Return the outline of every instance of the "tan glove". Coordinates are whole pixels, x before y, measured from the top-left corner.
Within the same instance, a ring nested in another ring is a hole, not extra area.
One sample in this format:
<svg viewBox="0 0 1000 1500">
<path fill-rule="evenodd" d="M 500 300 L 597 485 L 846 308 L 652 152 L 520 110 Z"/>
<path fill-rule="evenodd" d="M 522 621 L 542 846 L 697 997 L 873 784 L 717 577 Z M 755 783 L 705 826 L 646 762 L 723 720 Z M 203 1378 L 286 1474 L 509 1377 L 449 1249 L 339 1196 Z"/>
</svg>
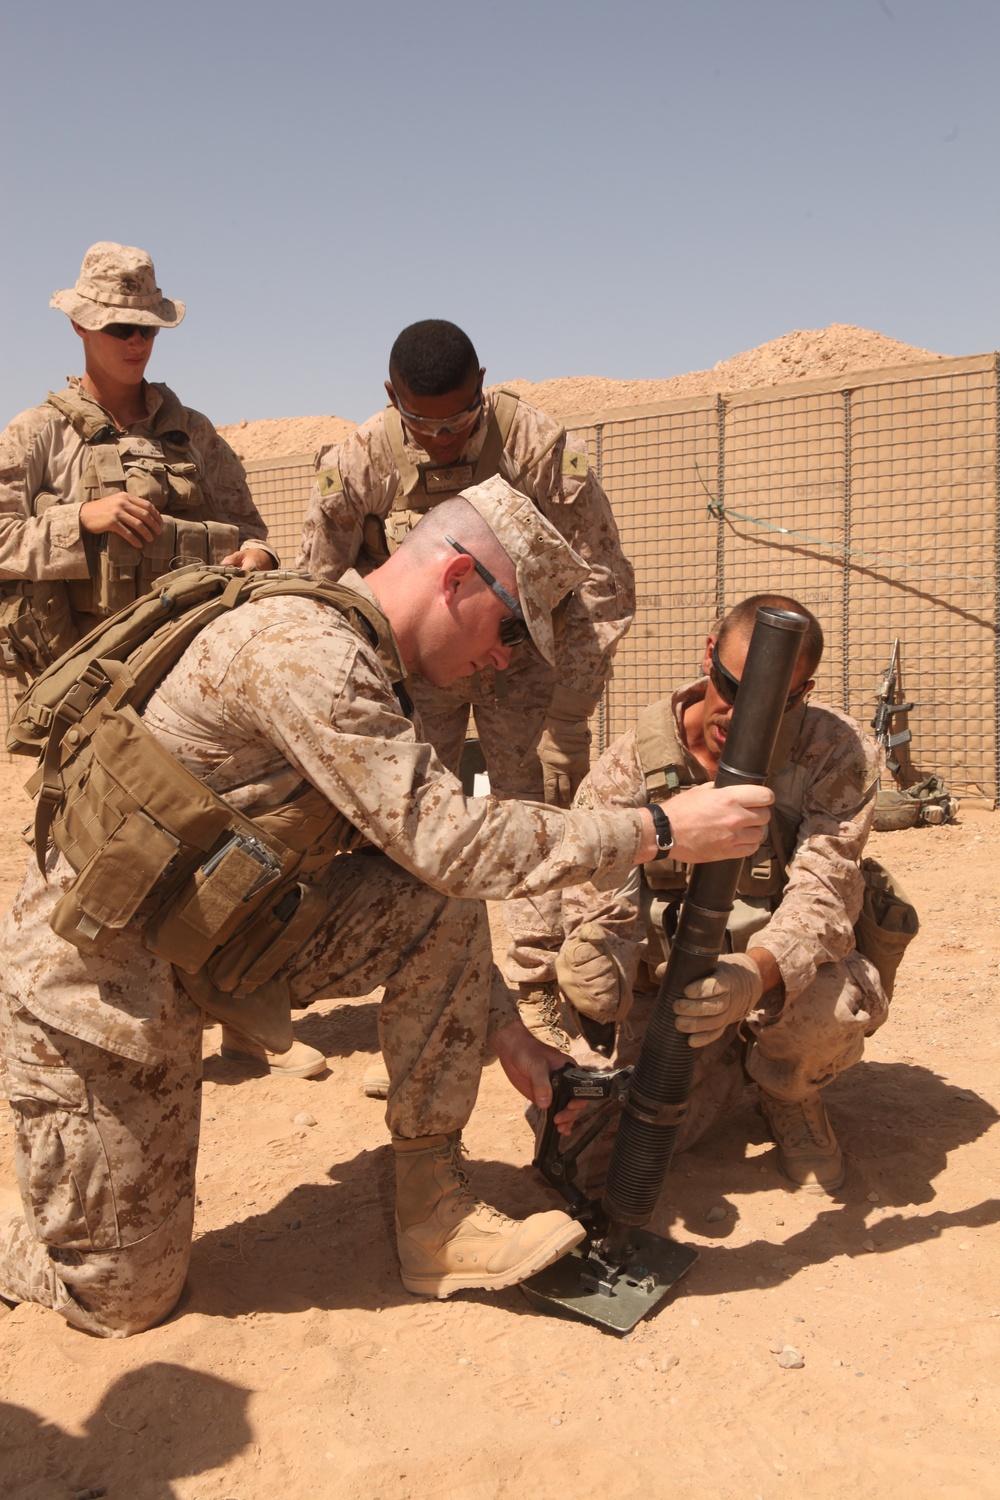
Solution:
<svg viewBox="0 0 1000 1500">
<path fill-rule="evenodd" d="M 585 923 L 572 935 L 565 940 L 556 958 L 555 965 L 557 981 L 564 996 L 582 1014 L 602 1024 L 611 1023 L 619 1017 L 625 993 L 624 974 L 611 952 L 604 929 L 597 923 Z"/>
<path fill-rule="evenodd" d="M 593 696 L 556 686 L 536 750 L 543 772 L 544 801 L 550 805 L 569 807 L 580 783 L 589 770 L 591 736 L 588 720 L 598 701 Z"/>
<path fill-rule="evenodd" d="M 721 1037 L 729 1025 L 741 1023 L 755 1006 L 763 991 L 762 978 L 754 960 L 743 952 L 720 957 L 712 974 L 687 986 L 684 999 L 675 1000 L 673 1005 L 677 1030 L 688 1034 L 691 1047 L 704 1047 Z"/>
</svg>

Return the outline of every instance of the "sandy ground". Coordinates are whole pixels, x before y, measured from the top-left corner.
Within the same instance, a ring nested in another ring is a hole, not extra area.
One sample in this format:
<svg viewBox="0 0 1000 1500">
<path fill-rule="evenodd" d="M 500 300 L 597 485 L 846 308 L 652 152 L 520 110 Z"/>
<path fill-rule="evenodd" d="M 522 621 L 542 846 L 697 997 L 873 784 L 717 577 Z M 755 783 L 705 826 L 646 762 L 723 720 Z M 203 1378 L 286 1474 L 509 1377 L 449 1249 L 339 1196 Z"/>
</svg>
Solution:
<svg viewBox="0 0 1000 1500">
<path fill-rule="evenodd" d="M 833 324 L 823 330 L 797 330 L 703 370 L 656 380 L 618 380 L 601 377 L 569 377 L 532 383 L 523 379 L 511 379 L 504 384 L 560 422 L 568 416 L 598 410 L 783 384 L 798 379 L 819 379 L 854 371 L 934 360 L 945 357 L 898 341 L 877 332 L 849 325 Z M 242 422 L 217 429 L 245 462 L 316 452 L 320 446 L 343 441 L 356 424 L 332 415 Z M 374 396 L 372 411 L 381 403 Z"/>
<path fill-rule="evenodd" d="M 72 1331 L 54 1314 L 26 1304 L 0 1318 L 0 1491 L 6 1500 L 254 1500 L 267 1496 L 348 1500 L 562 1500 L 563 1496 L 741 1500 L 899 1494 L 982 1500 L 998 1495 L 1000 1142 L 997 1032 L 1000 817 L 966 807 L 959 826 L 874 836 L 871 848 L 900 875 L 923 914 L 923 931 L 905 959 L 889 1024 L 871 1041 L 866 1059 L 827 1092 L 849 1165 L 846 1187 L 833 1199 L 792 1193 L 783 1183 L 750 1090 L 738 1115 L 675 1163 L 652 1227 L 699 1248 L 701 1258 L 657 1313 L 626 1339 L 534 1312 L 517 1289 L 438 1302 L 411 1299 L 398 1284 L 392 1232 L 392 1164 L 379 1105 L 363 1098 L 359 1081 L 375 1050 L 375 1000 L 317 1005 L 297 1023 L 300 1036 L 329 1054 L 329 1073 L 315 1081 L 277 1081 L 220 1061 L 215 1030 L 206 1033 L 204 1120 L 196 1242 L 184 1301 L 165 1325 L 128 1341 L 100 1341 Z M 481 1193 L 514 1213 L 544 1206 L 551 1197 L 529 1168 L 531 1146 L 519 1102 L 495 1064 L 488 1069 L 467 1141 Z M 25 860 L 17 833 L 27 811 L 16 768 L 1 766 L 0 901 L 8 902 Z M 11 1183 L 11 1125 L 0 1127 L 0 1185 Z M 777 1353 L 790 1344 L 804 1356 L 802 1368 L 781 1368 Z"/>
</svg>

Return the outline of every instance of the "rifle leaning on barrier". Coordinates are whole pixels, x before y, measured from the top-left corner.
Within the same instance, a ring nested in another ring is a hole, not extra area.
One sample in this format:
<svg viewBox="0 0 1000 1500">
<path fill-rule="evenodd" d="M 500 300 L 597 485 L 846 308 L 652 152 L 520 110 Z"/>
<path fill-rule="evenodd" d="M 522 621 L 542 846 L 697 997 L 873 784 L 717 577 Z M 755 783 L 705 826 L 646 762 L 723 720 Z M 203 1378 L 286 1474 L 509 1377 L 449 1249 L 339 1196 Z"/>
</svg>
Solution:
<svg viewBox="0 0 1000 1500">
<path fill-rule="evenodd" d="M 604 1074 L 567 1066 L 553 1077 L 554 1099 L 540 1128 L 534 1163 L 569 1202 L 571 1211 L 589 1230 L 583 1245 L 522 1284 L 527 1299 L 542 1310 L 591 1322 L 625 1334 L 665 1296 L 670 1287 L 697 1258 L 697 1251 L 645 1230 L 663 1186 L 687 1103 L 696 1055 L 687 1034 L 677 1031 L 673 1007 L 688 985 L 712 973 L 723 947 L 743 860 L 732 859 L 694 866 L 671 944 L 669 960 L 635 1067 Z M 808 619 L 786 610 L 759 608 L 715 786 L 765 783 Z M 587 1199 L 573 1182 L 578 1152 L 597 1134 L 611 1110 L 621 1113 L 602 1202 Z M 596 1112 L 584 1123 L 582 1136 L 560 1151 L 554 1116 L 574 1097 L 598 1100 Z"/>
<path fill-rule="evenodd" d="M 898 677 L 899 638 L 895 638 L 889 666 L 884 676 L 871 726 L 879 743 L 884 747 L 887 767 L 895 778 L 900 770 L 900 763 L 893 753 L 896 748 L 911 741 L 912 735 L 908 728 L 892 733 L 892 720 L 895 715 L 912 711 L 916 705 L 912 702 L 895 703 Z"/>
</svg>

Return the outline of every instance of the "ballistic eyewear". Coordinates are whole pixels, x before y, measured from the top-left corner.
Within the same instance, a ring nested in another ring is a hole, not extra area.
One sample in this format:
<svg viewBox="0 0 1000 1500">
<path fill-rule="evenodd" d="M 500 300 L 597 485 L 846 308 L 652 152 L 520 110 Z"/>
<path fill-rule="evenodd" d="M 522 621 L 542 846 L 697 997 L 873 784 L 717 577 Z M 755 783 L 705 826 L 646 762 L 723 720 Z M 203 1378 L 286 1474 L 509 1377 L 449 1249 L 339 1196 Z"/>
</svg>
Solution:
<svg viewBox="0 0 1000 1500">
<path fill-rule="evenodd" d="M 458 553 L 471 557 L 476 572 L 487 584 L 507 608 L 512 611 L 512 617 L 500 621 L 500 640 L 503 647 L 513 647 L 526 641 L 529 637 L 528 627 L 519 604 L 512 594 L 498 582 L 494 575 L 466 549 L 449 535 L 444 538 Z"/>
<path fill-rule="evenodd" d="M 726 703 L 731 705 L 735 703 L 741 681 L 720 664 L 717 641 L 713 647 L 709 677 L 716 690 Z M 811 688 L 813 684 L 810 679 L 787 696 L 783 713 L 787 713 L 797 705 Z"/>
<path fill-rule="evenodd" d="M 395 403 L 401 418 L 413 432 L 431 436 L 459 433 L 472 427 L 483 405 L 482 387 L 479 386 L 473 399 L 469 406 L 447 418 L 440 419 L 407 412 L 400 404 L 397 395 Z"/>
<path fill-rule="evenodd" d="M 152 325 L 146 325 L 119 323 L 113 323 L 104 327 L 100 331 L 124 342 L 130 339 L 137 332 L 145 342 L 151 341 L 159 331 L 159 327 Z"/>
</svg>

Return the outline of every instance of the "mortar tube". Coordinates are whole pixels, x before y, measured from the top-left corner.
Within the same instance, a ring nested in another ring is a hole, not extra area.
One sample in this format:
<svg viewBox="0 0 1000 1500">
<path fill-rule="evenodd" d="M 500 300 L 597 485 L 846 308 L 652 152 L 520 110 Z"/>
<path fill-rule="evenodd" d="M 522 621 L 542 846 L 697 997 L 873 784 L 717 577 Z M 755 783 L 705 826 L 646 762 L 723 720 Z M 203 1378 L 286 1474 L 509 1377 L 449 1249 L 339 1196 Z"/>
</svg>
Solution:
<svg viewBox="0 0 1000 1500">
<path fill-rule="evenodd" d="M 602 1205 L 610 1227 L 602 1246 L 605 1255 L 619 1265 L 627 1254 L 629 1229 L 647 1225 L 662 1190 L 689 1095 L 696 1054 L 687 1035 L 676 1030 L 673 1001 L 683 997 L 686 986 L 712 973 L 725 942 L 726 929 L 743 864 L 742 858 L 695 865 L 680 914 L 667 965 L 632 1078 L 611 1157 Z M 759 608 L 714 786 L 765 784 L 808 619 L 783 609 Z"/>
</svg>

